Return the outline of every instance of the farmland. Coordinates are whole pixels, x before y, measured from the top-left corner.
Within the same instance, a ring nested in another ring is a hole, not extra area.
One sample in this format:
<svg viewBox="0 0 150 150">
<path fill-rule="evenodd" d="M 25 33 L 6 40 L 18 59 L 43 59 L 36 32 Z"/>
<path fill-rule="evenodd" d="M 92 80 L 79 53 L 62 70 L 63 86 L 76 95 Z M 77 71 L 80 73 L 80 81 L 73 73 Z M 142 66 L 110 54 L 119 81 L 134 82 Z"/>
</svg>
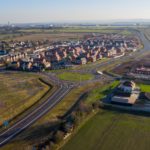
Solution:
<svg viewBox="0 0 150 150">
<path fill-rule="evenodd" d="M 65 28 L 47 29 L 33 29 L 35 28 L 28 29 L 24 29 L 16 30 L 15 32 L 11 33 L 4 34 L 0 34 L 0 39 L 3 40 L 18 40 L 22 41 L 31 40 L 35 41 L 38 40 L 42 40 L 46 39 L 54 41 L 61 40 L 69 40 L 69 39 L 73 40 L 77 40 L 82 39 L 85 35 L 90 34 L 96 33 L 109 34 L 113 33 L 116 34 L 127 35 L 127 36 L 132 34 L 131 32 L 125 29 L 120 29 L 113 27 L 87 27 L 89 28 L 81 27 L 63 27 Z"/>
<path fill-rule="evenodd" d="M 45 137 L 46 137 L 50 134 L 50 130 L 53 123 L 53 122 L 58 121 L 58 116 L 62 116 L 63 115 L 74 105 L 81 95 L 81 93 L 83 93 L 92 88 L 99 86 L 99 83 L 95 83 L 89 84 L 88 85 L 79 87 L 73 90 L 55 107 L 47 114 L 40 119 L 39 120 L 39 121 L 35 123 L 30 127 L 23 132 L 11 142 L 2 148 L 2 150 L 9 150 L 14 148 L 12 147 L 16 147 L 16 150 L 20 150 L 31 149 L 33 148 L 31 148 L 34 143 L 36 143 Z M 38 135 L 38 139 L 37 137 Z M 20 146 L 21 144 L 21 148 Z"/>
<path fill-rule="evenodd" d="M 18 148 L 17 150 L 24 149 L 26 147 L 32 148 L 31 147 L 32 144 L 33 146 L 33 143 L 37 143 L 39 141 L 43 138 L 48 136 L 50 134 L 50 130 L 53 123 L 53 121 L 58 121 L 58 116 L 61 116 L 65 114 L 76 102 L 80 100 L 84 100 L 86 103 L 90 104 L 105 97 L 108 92 L 109 92 L 108 89 L 113 89 L 118 83 L 118 81 L 116 81 L 110 84 L 106 85 L 105 84 L 107 83 L 91 83 L 84 86 L 81 86 L 75 89 L 74 89 L 54 108 L 49 113 L 44 116 L 37 122 L 29 128 L 24 132 L 22 133 L 11 142 L 4 147 L 3 146 L 3 150 L 8 150 L 12 148 L 13 147 L 18 147 L 20 144 L 22 148 Z M 85 92 L 89 91 L 87 97 L 85 97 L 81 99 L 81 93 L 87 93 Z M 38 139 L 37 137 L 38 135 Z"/>
<path fill-rule="evenodd" d="M 105 28 L 107 27 L 82 27 L 78 26 L 80 27 L 66 27 L 62 28 L 50 29 L 32 29 L 20 30 L 20 32 L 27 33 L 119 33 L 125 35 L 130 35 L 131 33 L 130 31 L 126 30 L 119 29 L 111 27 Z"/>
<path fill-rule="evenodd" d="M 4 74 L 0 74 L 0 111 L 1 117 L 0 119 L 1 123 L 5 120 L 7 120 L 16 116 L 39 100 L 49 89 L 49 86 L 45 84 L 40 80 L 39 81 L 40 76 L 39 75 L 23 73 L 2 73 Z"/>
<path fill-rule="evenodd" d="M 29 40 L 36 40 L 34 41 L 39 40 L 45 40 L 56 41 L 60 40 L 64 41 L 62 40 L 67 40 L 71 39 L 76 40 L 83 38 L 84 34 L 80 34 L 64 33 L 58 33 L 60 34 L 56 33 L 44 33 L 40 32 L 42 33 L 36 33 L 24 34 L 24 35 L 20 37 L 20 36 L 13 39 L 18 40 L 24 41 Z"/>
<path fill-rule="evenodd" d="M 149 141 L 150 137 L 150 119 L 146 117 L 130 115 L 131 114 L 126 114 L 119 112 L 104 111 L 102 110 L 96 115 L 92 118 L 84 125 L 80 128 L 78 132 L 68 142 L 62 149 L 63 150 L 77 150 L 75 149 L 81 150 L 85 150 L 83 149 L 90 150 L 117 150 L 121 150 L 119 149 L 126 150 L 137 150 L 135 149 L 142 150 L 149 150 L 150 145 Z"/>
</svg>

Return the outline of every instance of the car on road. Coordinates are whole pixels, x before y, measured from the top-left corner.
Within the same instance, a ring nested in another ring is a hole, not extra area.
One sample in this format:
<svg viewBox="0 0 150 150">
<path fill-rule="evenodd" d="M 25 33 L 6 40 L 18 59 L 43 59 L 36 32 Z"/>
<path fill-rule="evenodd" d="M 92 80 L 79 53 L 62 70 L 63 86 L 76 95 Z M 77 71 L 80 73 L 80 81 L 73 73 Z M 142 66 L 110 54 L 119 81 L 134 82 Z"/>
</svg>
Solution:
<svg viewBox="0 0 150 150">
<path fill-rule="evenodd" d="M 103 72 L 101 71 L 97 71 L 97 74 L 102 75 L 103 75 Z"/>
</svg>

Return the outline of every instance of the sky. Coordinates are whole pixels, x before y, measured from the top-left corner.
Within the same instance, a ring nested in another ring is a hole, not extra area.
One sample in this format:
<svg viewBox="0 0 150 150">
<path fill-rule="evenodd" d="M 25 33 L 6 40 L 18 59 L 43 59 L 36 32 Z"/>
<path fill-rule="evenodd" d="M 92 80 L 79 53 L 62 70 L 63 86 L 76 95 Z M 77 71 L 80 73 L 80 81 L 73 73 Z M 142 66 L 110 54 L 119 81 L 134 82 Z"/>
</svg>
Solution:
<svg viewBox="0 0 150 150">
<path fill-rule="evenodd" d="M 0 0 L 0 24 L 3 23 L 7 23 L 8 21 L 12 23 L 34 23 L 39 22 L 37 23 L 48 22 L 56 22 L 83 21 L 81 22 L 88 21 L 102 21 L 124 19 L 150 19 L 150 0 Z"/>
</svg>

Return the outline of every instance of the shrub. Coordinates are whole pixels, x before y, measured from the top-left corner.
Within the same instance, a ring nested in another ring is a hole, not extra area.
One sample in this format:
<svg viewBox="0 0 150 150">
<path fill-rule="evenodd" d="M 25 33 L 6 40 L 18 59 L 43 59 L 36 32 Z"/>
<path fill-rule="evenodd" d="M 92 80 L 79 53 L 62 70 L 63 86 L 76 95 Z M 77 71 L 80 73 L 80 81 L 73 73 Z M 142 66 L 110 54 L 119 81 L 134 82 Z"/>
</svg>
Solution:
<svg viewBox="0 0 150 150">
<path fill-rule="evenodd" d="M 57 130 L 59 131 L 56 131 L 53 137 L 53 139 L 56 144 L 62 141 L 64 137 L 65 133 L 63 131 Z"/>
<path fill-rule="evenodd" d="M 100 103 L 101 102 L 97 101 L 93 103 L 92 104 L 92 108 L 94 109 L 98 109 L 100 107 Z"/>
</svg>

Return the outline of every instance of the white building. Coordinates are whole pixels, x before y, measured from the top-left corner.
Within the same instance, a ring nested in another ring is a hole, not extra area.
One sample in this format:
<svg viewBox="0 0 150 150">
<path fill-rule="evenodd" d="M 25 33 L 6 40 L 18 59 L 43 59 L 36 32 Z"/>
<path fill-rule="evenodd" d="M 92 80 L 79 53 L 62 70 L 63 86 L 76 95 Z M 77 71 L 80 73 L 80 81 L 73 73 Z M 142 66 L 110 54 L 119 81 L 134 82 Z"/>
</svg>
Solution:
<svg viewBox="0 0 150 150">
<path fill-rule="evenodd" d="M 126 93 L 133 93 L 131 92 L 135 89 L 136 85 L 133 81 L 125 81 L 118 87 Z"/>
</svg>

